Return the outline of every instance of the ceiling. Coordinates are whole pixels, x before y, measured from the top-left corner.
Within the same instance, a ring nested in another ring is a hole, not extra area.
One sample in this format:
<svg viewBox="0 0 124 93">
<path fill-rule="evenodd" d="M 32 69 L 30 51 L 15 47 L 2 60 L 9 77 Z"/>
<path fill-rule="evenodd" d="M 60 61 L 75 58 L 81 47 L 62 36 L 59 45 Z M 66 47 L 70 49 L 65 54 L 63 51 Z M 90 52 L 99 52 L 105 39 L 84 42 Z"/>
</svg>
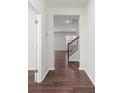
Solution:
<svg viewBox="0 0 124 93">
<path fill-rule="evenodd" d="M 61 7 L 66 7 L 69 8 L 67 7 L 76 8 L 82 8 L 85 4 L 87 0 L 47 0 L 48 7 L 54 7 L 52 8 Z"/>
<path fill-rule="evenodd" d="M 76 32 L 78 29 L 79 16 L 73 15 L 74 16 L 70 15 L 71 16 L 67 15 L 69 16 L 63 15 L 55 15 L 54 18 L 54 32 Z M 69 23 L 66 22 L 68 19 Z"/>
</svg>

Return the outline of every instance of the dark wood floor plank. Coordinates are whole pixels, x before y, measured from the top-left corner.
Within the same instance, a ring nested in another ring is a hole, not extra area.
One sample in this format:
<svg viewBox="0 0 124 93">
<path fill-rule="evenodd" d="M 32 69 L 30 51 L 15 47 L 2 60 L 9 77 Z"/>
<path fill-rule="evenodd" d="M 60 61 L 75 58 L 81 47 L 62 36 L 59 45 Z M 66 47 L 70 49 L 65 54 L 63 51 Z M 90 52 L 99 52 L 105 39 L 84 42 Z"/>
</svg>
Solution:
<svg viewBox="0 0 124 93">
<path fill-rule="evenodd" d="M 28 88 L 29 86 L 28 92 L 31 93 L 95 93 L 95 88 L 94 86 L 88 77 L 84 70 L 79 70 L 77 67 L 80 67 L 76 65 L 76 70 L 73 63 L 73 66 L 68 65 L 68 63 L 65 58 L 67 52 L 65 51 L 55 51 L 55 70 L 50 70 L 46 76 L 43 82 L 39 84 L 34 83 L 30 83 L 30 80 L 29 83 Z"/>
</svg>

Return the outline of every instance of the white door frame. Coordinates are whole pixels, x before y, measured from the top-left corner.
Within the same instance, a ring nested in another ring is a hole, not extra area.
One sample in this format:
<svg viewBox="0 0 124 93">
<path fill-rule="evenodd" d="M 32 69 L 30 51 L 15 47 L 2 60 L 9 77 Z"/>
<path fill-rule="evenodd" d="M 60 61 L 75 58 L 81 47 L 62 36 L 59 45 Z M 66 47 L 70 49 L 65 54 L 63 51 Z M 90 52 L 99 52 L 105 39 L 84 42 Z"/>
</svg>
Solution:
<svg viewBox="0 0 124 93">
<path fill-rule="evenodd" d="M 37 62 L 35 64 L 36 68 L 35 70 L 37 70 L 37 73 L 35 73 L 35 82 L 40 83 L 42 80 L 42 68 L 41 70 L 42 62 L 42 37 L 41 33 L 42 35 L 41 31 L 42 33 L 41 25 L 42 27 L 41 22 L 42 16 L 41 15 L 35 7 L 29 2 L 28 1 L 28 6 L 31 10 L 35 12 L 37 14 L 33 17 L 35 17 L 34 24 L 35 27 L 34 32 L 35 30 L 34 34 L 35 40 L 34 38 L 35 45 L 33 46 L 35 46 L 34 50 L 35 54 L 35 58 L 34 56 L 35 60 L 33 60 Z"/>
<path fill-rule="evenodd" d="M 42 64 L 42 37 L 41 33 L 42 35 L 41 30 L 41 15 L 39 14 L 37 15 L 36 16 L 36 53 L 37 51 L 36 56 L 36 67 L 38 71 L 36 77 L 36 82 L 39 83 L 42 81 L 42 68 L 41 70 L 42 66 L 41 68 Z"/>
<path fill-rule="evenodd" d="M 50 66 L 50 70 L 54 70 L 55 69 L 54 66 L 54 20 L 53 20 L 55 15 L 79 15 L 80 16 L 79 25 L 79 35 L 80 35 L 80 31 L 84 31 L 82 26 L 80 26 L 80 24 L 83 24 L 83 19 L 84 21 L 83 16 L 84 16 L 83 12 L 83 8 L 50 8 L 49 11 L 49 58 Z M 80 41 L 79 39 L 79 43 L 80 44 Z M 79 45 L 79 47 L 81 46 Z M 79 60 L 81 60 L 80 58 Z"/>
</svg>

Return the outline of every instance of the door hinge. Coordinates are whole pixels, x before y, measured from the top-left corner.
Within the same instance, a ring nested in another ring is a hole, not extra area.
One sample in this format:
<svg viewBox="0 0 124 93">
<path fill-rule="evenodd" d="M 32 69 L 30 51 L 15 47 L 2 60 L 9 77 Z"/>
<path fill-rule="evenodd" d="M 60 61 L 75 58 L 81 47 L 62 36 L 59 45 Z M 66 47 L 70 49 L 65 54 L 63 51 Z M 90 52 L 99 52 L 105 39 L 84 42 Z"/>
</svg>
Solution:
<svg viewBox="0 0 124 93">
<path fill-rule="evenodd" d="M 38 20 L 35 20 L 35 24 L 38 24 Z"/>
</svg>

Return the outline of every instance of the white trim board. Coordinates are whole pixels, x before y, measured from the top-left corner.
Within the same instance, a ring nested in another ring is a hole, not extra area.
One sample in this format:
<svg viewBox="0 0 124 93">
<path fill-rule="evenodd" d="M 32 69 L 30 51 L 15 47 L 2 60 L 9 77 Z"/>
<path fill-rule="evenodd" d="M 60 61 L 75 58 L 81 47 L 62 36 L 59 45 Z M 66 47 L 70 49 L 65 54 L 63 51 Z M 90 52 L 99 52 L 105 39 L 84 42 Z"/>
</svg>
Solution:
<svg viewBox="0 0 124 93">
<path fill-rule="evenodd" d="M 36 68 L 28 68 L 29 72 L 31 70 L 36 70 Z"/>
<path fill-rule="evenodd" d="M 84 70 L 90 79 L 94 86 L 95 86 L 95 82 L 91 77 L 88 71 L 86 70 Z"/>
<path fill-rule="evenodd" d="M 41 82 L 44 80 L 49 71 L 49 70 L 48 68 L 46 72 L 45 70 L 45 72 L 42 76 Z"/>
<path fill-rule="evenodd" d="M 95 83 L 91 77 L 88 71 L 84 68 L 79 67 L 79 70 L 84 70 L 89 78 L 95 87 Z"/>
<path fill-rule="evenodd" d="M 42 29 L 41 26 L 42 22 L 41 24 L 42 16 L 40 15 L 35 16 L 37 17 L 37 22 L 38 20 L 37 27 L 36 26 L 37 30 L 36 33 L 37 31 L 36 36 L 37 40 L 36 41 L 36 48 L 37 52 L 36 55 L 37 59 L 36 57 L 37 61 L 36 63 L 38 64 L 36 66 L 38 67 L 36 67 L 38 71 L 37 76 L 37 83 L 41 82 L 42 80 L 42 73 L 43 75 L 42 70 L 42 37 L 41 33 Z"/>
</svg>

